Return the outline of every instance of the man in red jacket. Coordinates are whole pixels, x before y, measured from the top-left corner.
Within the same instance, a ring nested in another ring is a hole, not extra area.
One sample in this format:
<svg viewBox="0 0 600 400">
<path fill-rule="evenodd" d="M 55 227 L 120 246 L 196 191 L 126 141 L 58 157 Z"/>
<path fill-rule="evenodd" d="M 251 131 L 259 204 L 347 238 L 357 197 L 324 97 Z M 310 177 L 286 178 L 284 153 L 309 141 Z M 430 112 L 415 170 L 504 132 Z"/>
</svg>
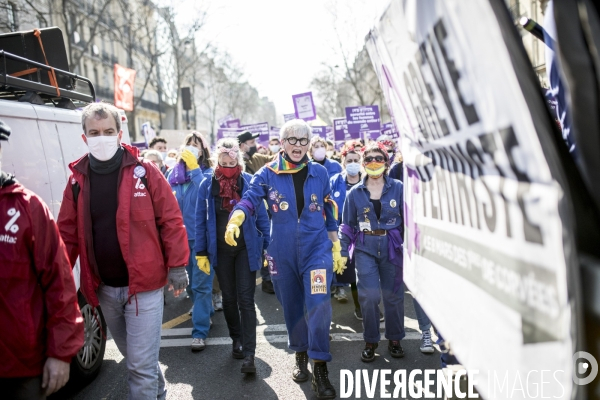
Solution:
<svg viewBox="0 0 600 400">
<path fill-rule="evenodd" d="M 80 256 L 81 272 L 81 291 L 92 306 L 101 306 L 106 322 L 118 348 L 125 358 L 129 372 L 128 381 L 130 399 L 161 399 L 166 397 L 164 378 L 158 364 L 164 296 L 162 288 L 168 283 L 177 296 L 187 287 L 188 279 L 185 268 L 189 257 L 186 232 L 177 202 L 166 179 L 151 161 L 138 161 L 137 149 L 122 143 L 121 119 L 117 108 L 105 103 L 91 103 L 82 112 L 83 139 L 90 152 L 69 166 L 72 172 L 64 192 L 58 223 L 72 265 Z"/>
<path fill-rule="evenodd" d="M 76 289 L 65 246 L 50 212 L 43 200 L 17 182 L 13 176 L 0 170 L 0 322 L 0 397 L 12 399 L 42 399 L 61 388 L 68 381 L 71 358 L 76 355 L 83 344 L 83 320 L 78 306 Z M 0 141 L 8 140 L 10 129 L 0 120 Z"/>
</svg>

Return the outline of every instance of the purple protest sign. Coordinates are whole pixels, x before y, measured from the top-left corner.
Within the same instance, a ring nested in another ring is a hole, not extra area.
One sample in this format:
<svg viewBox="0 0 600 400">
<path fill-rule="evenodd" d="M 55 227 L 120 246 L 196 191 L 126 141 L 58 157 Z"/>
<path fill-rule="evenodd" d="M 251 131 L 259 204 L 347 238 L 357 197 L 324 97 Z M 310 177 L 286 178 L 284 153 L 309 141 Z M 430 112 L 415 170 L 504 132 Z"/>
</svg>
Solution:
<svg viewBox="0 0 600 400">
<path fill-rule="evenodd" d="M 280 135 L 280 128 L 276 127 L 270 127 L 270 130 L 269 139 L 279 139 Z"/>
<path fill-rule="evenodd" d="M 315 120 L 317 116 L 316 114 L 316 110 L 313 99 L 312 92 L 308 92 L 300 94 L 294 95 L 293 94 L 292 98 L 294 105 L 295 113 L 295 117 L 306 121 Z"/>
<path fill-rule="evenodd" d="M 346 141 L 354 139 L 360 139 L 360 133 L 352 134 L 348 132 L 346 118 L 334 118 L 333 121 L 333 127 L 335 143 L 337 149 L 341 148 Z"/>
<path fill-rule="evenodd" d="M 376 139 L 380 134 L 381 127 L 379 109 L 377 105 L 370 105 L 372 106 L 345 107 L 348 132 L 352 135 L 359 134 L 365 139 L 369 138 Z"/>
<path fill-rule="evenodd" d="M 334 136 L 333 127 L 330 126 L 326 126 L 326 139 L 332 141 L 333 143 L 334 139 Z"/>
<path fill-rule="evenodd" d="M 234 119 L 235 118 L 231 115 L 228 115 L 220 119 L 218 119 L 218 123 L 221 128 L 227 128 L 227 122 Z"/>
<path fill-rule="evenodd" d="M 283 114 L 284 120 L 284 122 L 286 122 L 293 119 L 296 119 L 296 114 L 294 113 L 290 113 L 292 114 Z"/>
<path fill-rule="evenodd" d="M 324 126 L 311 126 L 313 137 L 316 136 L 323 137 L 321 138 L 326 139 L 326 127 Z"/>
<path fill-rule="evenodd" d="M 226 127 L 229 128 L 239 128 L 241 123 L 240 120 L 241 119 L 233 119 L 226 122 Z"/>
<path fill-rule="evenodd" d="M 392 122 L 388 122 L 388 123 L 383 124 L 381 132 L 382 135 L 386 135 L 387 136 L 391 139 L 395 139 L 399 138 L 399 133 L 395 128 L 394 124 Z"/>
<path fill-rule="evenodd" d="M 244 131 L 242 130 L 244 129 L 236 128 L 219 128 L 217 131 L 217 140 L 224 138 L 237 138 L 238 134 Z"/>
<path fill-rule="evenodd" d="M 244 125 L 240 126 L 244 131 L 249 131 L 254 134 L 258 133 L 259 135 L 256 140 L 258 144 L 260 144 L 266 147 L 268 146 L 270 132 L 269 130 L 269 126 L 268 122 L 263 122 L 265 123 L 260 123 Z"/>
</svg>

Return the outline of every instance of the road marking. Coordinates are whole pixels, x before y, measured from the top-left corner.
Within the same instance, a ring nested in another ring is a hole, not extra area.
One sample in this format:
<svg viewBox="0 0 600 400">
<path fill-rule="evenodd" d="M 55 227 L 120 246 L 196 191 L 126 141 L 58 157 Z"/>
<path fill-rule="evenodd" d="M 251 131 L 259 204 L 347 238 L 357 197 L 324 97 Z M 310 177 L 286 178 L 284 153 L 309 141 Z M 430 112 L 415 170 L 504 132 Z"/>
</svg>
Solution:
<svg viewBox="0 0 600 400">
<path fill-rule="evenodd" d="M 343 342 L 364 341 L 363 334 L 361 333 L 332 333 L 332 342 Z M 179 347 L 187 347 L 191 345 L 191 338 L 181 338 L 177 339 L 165 339 L 161 340 L 160 348 Z M 257 335 L 257 344 L 280 343 L 287 343 L 288 339 L 287 335 Z M 232 341 L 230 337 L 224 337 L 210 338 L 210 337 L 204 340 L 207 346 L 231 345 Z M 403 340 L 421 340 L 421 334 L 417 332 L 407 332 Z"/>
<path fill-rule="evenodd" d="M 162 324 L 162 329 L 169 329 L 181 324 L 182 323 L 187 321 L 191 319 L 191 317 L 188 312 Z"/>
</svg>

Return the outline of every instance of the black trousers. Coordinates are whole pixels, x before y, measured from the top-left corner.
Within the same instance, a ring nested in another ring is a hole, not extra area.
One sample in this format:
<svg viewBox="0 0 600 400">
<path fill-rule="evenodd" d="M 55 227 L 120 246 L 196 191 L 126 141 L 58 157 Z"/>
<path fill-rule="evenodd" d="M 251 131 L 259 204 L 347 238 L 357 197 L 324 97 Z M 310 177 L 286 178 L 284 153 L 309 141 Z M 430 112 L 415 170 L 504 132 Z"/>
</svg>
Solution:
<svg viewBox="0 0 600 400">
<path fill-rule="evenodd" d="M 35 377 L 13 378 L 0 378 L 0 398 L 4 398 L 14 400 L 42 400 L 46 399 L 45 391 L 42 387 L 42 376 L 37 376 Z"/>
<path fill-rule="evenodd" d="M 250 271 L 247 249 L 243 248 L 233 250 L 217 249 L 218 264 L 215 269 L 222 293 L 224 315 L 228 326 L 230 337 L 234 340 L 241 340 L 243 348 L 244 355 L 254 355 L 256 347 L 256 314 L 254 298 L 256 283 L 256 271 Z"/>
</svg>

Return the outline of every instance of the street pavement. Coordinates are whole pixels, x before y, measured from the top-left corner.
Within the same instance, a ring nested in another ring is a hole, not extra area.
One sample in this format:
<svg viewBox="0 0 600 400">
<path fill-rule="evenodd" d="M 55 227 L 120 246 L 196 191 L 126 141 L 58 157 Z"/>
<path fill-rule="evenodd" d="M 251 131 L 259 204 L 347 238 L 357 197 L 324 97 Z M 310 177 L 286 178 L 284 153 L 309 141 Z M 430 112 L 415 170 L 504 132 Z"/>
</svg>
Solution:
<svg viewBox="0 0 600 400">
<path fill-rule="evenodd" d="M 294 362 L 294 353 L 287 348 L 287 336 L 281 306 L 274 295 L 262 292 L 259 277 L 255 297 L 258 322 L 256 360 L 257 372 L 256 376 L 240 374 L 241 361 L 231 358 L 231 343 L 223 313 L 216 311 L 205 351 L 192 353 L 190 349 L 192 324 L 188 312 L 192 303 L 184 294 L 175 299 L 171 292 L 166 292 L 166 304 L 164 312 L 160 357 L 160 364 L 165 376 L 168 391 L 167 398 L 180 400 L 193 399 L 316 399 L 309 381 L 299 384 L 292 381 L 290 377 Z M 331 329 L 332 338 L 331 347 L 333 361 L 328 364 L 330 380 L 340 396 L 340 369 L 367 370 L 371 376 L 373 369 L 407 370 L 407 375 L 414 369 L 438 369 L 440 365 L 438 347 L 434 354 L 426 355 L 419 351 L 420 335 L 411 296 L 406 291 L 405 300 L 405 321 L 406 337 L 402 342 L 405 358 L 395 359 L 390 357 L 387 348 L 387 342 L 383 334 L 385 323 L 381 323 L 382 337 L 375 361 L 367 364 L 360 361 L 360 354 L 364 346 L 362 335 L 362 323 L 353 316 L 354 306 L 348 289 L 348 302 L 344 304 L 332 298 L 333 315 Z M 126 362 L 109 335 L 102 369 L 95 380 L 83 388 L 73 385 L 52 398 L 80 400 L 127 399 L 127 373 Z M 380 388 L 378 384 L 373 398 L 380 398 Z M 362 398 L 367 398 L 363 385 Z M 390 395 L 394 388 L 393 383 L 389 388 Z M 356 392 L 350 397 L 355 398 Z"/>
</svg>

